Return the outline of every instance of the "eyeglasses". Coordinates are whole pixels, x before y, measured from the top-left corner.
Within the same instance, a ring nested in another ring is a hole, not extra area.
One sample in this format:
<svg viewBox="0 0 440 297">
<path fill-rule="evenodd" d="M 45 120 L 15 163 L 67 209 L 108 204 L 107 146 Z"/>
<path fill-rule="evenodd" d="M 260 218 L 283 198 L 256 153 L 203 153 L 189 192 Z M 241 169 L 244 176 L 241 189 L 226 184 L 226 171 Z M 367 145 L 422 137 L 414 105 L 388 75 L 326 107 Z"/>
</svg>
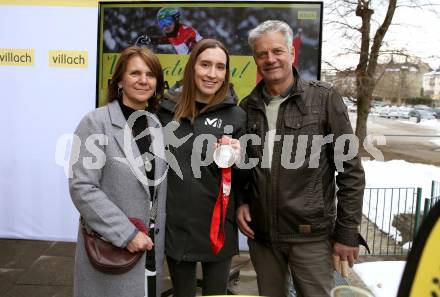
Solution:
<svg viewBox="0 0 440 297">
<path fill-rule="evenodd" d="M 162 29 L 169 26 L 174 23 L 174 18 L 172 17 L 166 17 L 164 18 L 159 20 L 158 23 L 161 28 Z"/>
</svg>

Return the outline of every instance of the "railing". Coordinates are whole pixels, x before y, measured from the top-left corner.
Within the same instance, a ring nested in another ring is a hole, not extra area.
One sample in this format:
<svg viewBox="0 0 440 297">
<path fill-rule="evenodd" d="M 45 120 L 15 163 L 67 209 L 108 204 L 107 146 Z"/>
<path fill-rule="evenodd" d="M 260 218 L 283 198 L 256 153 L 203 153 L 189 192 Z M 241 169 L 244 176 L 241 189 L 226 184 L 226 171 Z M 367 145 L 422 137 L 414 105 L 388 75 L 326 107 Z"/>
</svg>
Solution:
<svg viewBox="0 0 440 297">
<path fill-rule="evenodd" d="M 369 245 L 371 254 L 368 254 L 366 250 L 362 248 L 360 255 L 406 255 L 411 248 L 412 241 L 423 219 L 434 205 L 440 201 L 440 181 L 432 181 L 430 197 L 424 199 L 424 206 L 422 207 L 422 188 L 366 188 L 364 193 L 363 216 L 360 232 Z"/>
<path fill-rule="evenodd" d="M 439 201 L 440 201 L 440 182 L 432 180 L 431 187 L 431 191 L 430 196 L 429 198 L 425 198 L 424 202 L 423 217 L 424 218 L 425 218 L 432 207 Z"/>
<path fill-rule="evenodd" d="M 412 240 L 417 230 L 420 223 L 421 195 L 421 188 L 366 188 L 364 195 L 362 224 L 361 225 L 360 232 L 367 242 L 370 248 L 371 255 L 406 255 L 412 244 Z M 360 254 L 363 255 L 368 255 L 367 251 L 362 248 Z"/>
<path fill-rule="evenodd" d="M 431 196 L 430 207 L 431 209 L 433 205 L 440 201 L 440 182 L 438 181 L 434 181 L 433 179 L 431 187 Z"/>
</svg>

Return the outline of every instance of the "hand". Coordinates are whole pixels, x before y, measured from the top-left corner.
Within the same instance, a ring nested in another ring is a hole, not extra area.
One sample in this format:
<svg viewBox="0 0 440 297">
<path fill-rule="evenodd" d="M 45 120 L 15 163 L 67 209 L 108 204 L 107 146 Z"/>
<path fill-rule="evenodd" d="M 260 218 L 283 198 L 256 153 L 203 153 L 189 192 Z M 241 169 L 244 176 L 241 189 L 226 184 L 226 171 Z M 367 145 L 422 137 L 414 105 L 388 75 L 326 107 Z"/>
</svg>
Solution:
<svg viewBox="0 0 440 297">
<path fill-rule="evenodd" d="M 154 245 L 150 237 L 148 236 L 144 233 L 139 231 L 136 235 L 129 243 L 127 246 L 127 250 L 128 250 L 133 253 L 152 249 Z"/>
<path fill-rule="evenodd" d="M 242 204 L 237 210 L 237 219 L 238 225 L 242 233 L 249 237 L 249 238 L 254 239 L 254 231 L 249 227 L 248 222 L 251 222 L 251 217 L 250 213 L 249 206 L 248 204 Z"/>
<path fill-rule="evenodd" d="M 335 270 L 341 273 L 343 277 L 348 277 L 348 266 L 353 267 L 355 259 L 357 260 L 359 252 L 359 247 L 352 247 L 336 242 L 335 242 L 333 246 L 333 262 Z"/>
<path fill-rule="evenodd" d="M 236 165 L 240 160 L 241 152 L 241 148 L 240 141 L 236 139 L 232 138 L 230 138 L 230 142 L 229 142 L 235 153 L 236 158 L 235 163 Z"/>
</svg>

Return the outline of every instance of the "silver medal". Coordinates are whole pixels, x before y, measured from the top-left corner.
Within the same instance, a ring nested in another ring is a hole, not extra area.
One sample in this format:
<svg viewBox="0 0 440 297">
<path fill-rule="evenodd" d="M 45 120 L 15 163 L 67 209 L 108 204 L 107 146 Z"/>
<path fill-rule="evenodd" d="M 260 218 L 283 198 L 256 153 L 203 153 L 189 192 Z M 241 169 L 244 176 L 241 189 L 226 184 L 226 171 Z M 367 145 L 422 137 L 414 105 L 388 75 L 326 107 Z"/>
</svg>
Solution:
<svg viewBox="0 0 440 297">
<path fill-rule="evenodd" d="M 229 145 L 225 145 L 223 144 L 216 148 L 214 152 L 213 157 L 215 162 L 218 166 L 220 168 L 226 168 L 230 167 L 235 163 L 236 159 L 236 157 L 234 149 Z"/>
</svg>

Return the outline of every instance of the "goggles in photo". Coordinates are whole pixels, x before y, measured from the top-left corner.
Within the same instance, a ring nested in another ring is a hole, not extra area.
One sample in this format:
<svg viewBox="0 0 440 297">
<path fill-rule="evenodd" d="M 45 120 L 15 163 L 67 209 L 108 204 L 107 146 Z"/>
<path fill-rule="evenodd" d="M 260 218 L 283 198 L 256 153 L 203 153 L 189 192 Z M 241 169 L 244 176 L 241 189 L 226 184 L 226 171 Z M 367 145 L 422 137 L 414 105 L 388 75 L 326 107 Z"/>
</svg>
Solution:
<svg viewBox="0 0 440 297">
<path fill-rule="evenodd" d="M 161 28 L 162 29 L 169 26 L 175 22 L 174 18 L 172 17 L 165 17 L 167 18 L 160 19 L 158 22 L 158 23 Z"/>
</svg>

